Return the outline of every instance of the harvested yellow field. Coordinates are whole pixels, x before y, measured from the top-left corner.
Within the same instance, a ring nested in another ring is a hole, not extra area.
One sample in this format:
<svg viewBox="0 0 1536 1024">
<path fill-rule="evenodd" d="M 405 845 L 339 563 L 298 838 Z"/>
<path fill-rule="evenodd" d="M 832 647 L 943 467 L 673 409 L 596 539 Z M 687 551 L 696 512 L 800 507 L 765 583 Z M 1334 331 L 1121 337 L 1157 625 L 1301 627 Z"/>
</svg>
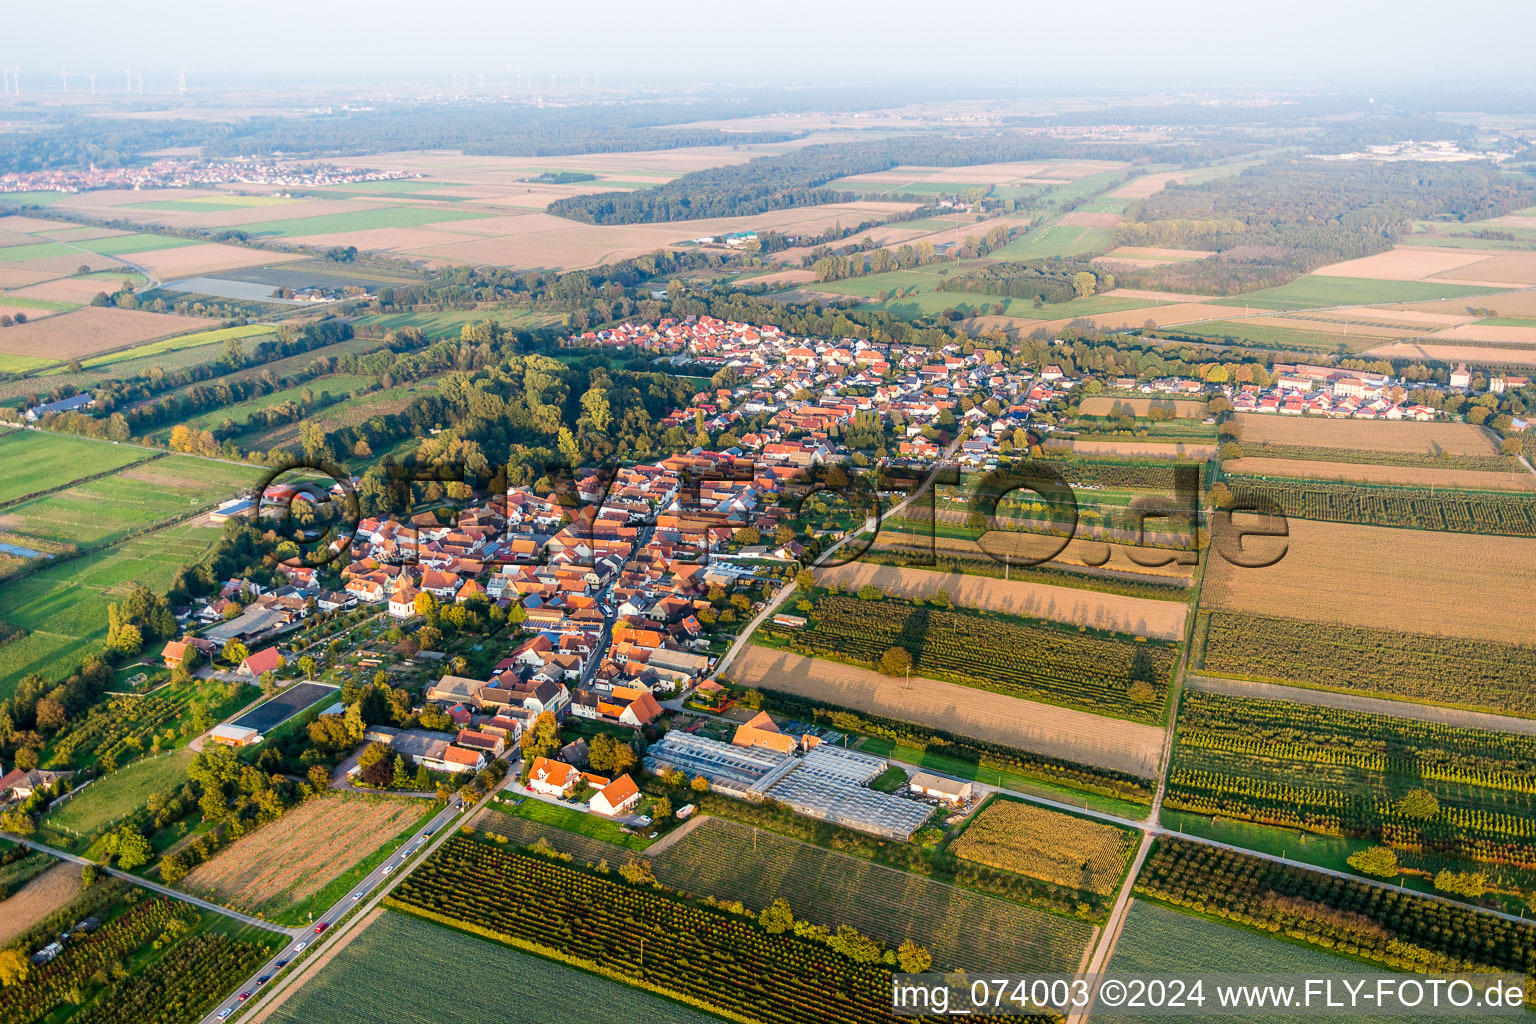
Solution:
<svg viewBox="0 0 1536 1024">
<path fill-rule="evenodd" d="M 1340 336 L 1395 338 L 1411 337 L 1425 333 L 1425 329 L 1402 325 L 1387 326 L 1378 324 L 1342 323 L 1316 317 L 1284 316 L 1245 316 L 1239 323 L 1246 325 L 1283 328 L 1287 329 L 1319 332 Z"/>
<path fill-rule="evenodd" d="M 146 268 L 162 279 L 202 275 L 249 267 L 273 265 L 310 258 L 300 253 L 285 253 L 212 243 L 136 253 L 132 257 L 135 263 Z"/>
<path fill-rule="evenodd" d="M 909 681 L 870 670 L 751 645 L 732 666 L 733 681 L 751 687 L 765 687 L 834 704 L 852 710 L 904 720 L 992 742 L 1149 777 L 1156 771 L 1162 748 L 1162 729 L 1006 696 L 982 690 L 913 676 Z"/>
<path fill-rule="evenodd" d="M 333 794 L 309 800 L 224 849 L 186 875 L 177 886 L 184 891 L 251 912 L 275 913 L 316 893 L 421 818 L 430 805 L 414 799 Z"/>
<path fill-rule="evenodd" d="M 1473 323 L 1452 327 L 1433 334 L 1426 341 L 1430 344 L 1438 344 L 1442 342 L 1482 342 L 1528 346 L 1536 346 L 1536 328 Z"/>
<path fill-rule="evenodd" d="M 891 595 L 907 599 L 928 599 L 941 590 L 946 591 L 957 606 L 1042 618 L 1079 625 L 1164 639 L 1182 639 L 1187 612 L 1183 601 L 1161 601 L 1036 583 L 859 562 L 817 571 L 817 582 L 851 591 L 870 584 Z"/>
<path fill-rule="evenodd" d="M 72 863 L 60 863 L 29 882 L 7 899 L 0 903 L 0 945 L 7 943 L 69 902 L 81 889 L 81 868 Z"/>
<path fill-rule="evenodd" d="M 1116 889 L 1136 843 L 1136 835 L 1121 828 L 1010 799 L 1000 798 L 992 800 L 950 845 L 949 851 L 963 859 L 1094 893 L 1107 895 Z"/>
<path fill-rule="evenodd" d="M 994 550 L 1003 550 L 1014 559 L 1048 559 L 1048 564 L 1060 564 L 1078 567 L 1102 568 L 1114 571 L 1174 579 L 1191 579 L 1195 566 L 1175 563 L 1163 566 L 1142 566 L 1131 559 L 1130 552 L 1134 550 L 1145 560 L 1154 560 L 1160 553 L 1151 549 L 1132 549 L 1129 545 L 1074 538 L 1058 553 L 1053 554 L 1061 538 L 1015 532 L 1000 533 L 1001 540 Z M 973 540 L 938 536 L 932 539 L 935 553 L 986 560 L 992 557 Z M 893 535 L 888 535 L 876 543 L 875 550 L 913 551 L 911 544 L 893 540 Z"/>
<path fill-rule="evenodd" d="M 1141 327 L 1149 320 L 1159 327 L 1168 325 L 1230 319 L 1234 314 L 1234 307 L 1217 305 L 1206 302 L 1188 302 L 1088 316 L 1100 329 L 1111 330 Z M 1034 322 L 1033 328 L 1054 331 L 1064 328 L 1076 318 Z"/>
<path fill-rule="evenodd" d="M 1412 312 L 1423 312 L 1453 315 L 1472 315 L 1469 307 L 1494 310 L 1496 316 L 1516 318 L 1536 316 L 1536 290 L 1529 290 L 1462 298 L 1430 301 L 1393 305 L 1395 309 Z"/>
<path fill-rule="evenodd" d="M 1137 259 L 1160 261 L 1187 261 L 1216 255 L 1215 251 L 1146 246 L 1121 246 L 1110 251 L 1107 255 Z"/>
<path fill-rule="evenodd" d="M 1139 442 L 1132 440 L 1073 440 L 1071 449 L 1078 454 L 1094 456 L 1143 457 L 1203 460 L 1216 457 L 1217 447 L 1213 444 Z"/>
<path fill-rule="evenodd" d="M 1479 284 L 1487 286 L 1536 285 L 1536 253 L 1501 253 L 1479 262 L 1466 265 L 1438 274 L 1434 280 L 1459 283 Z"/>
<path fill-rule="evenodd" d="M 1127 411 L 1136 416 L 1145 417 L 1153 406 L 1165 410 L 1171 409 L 1177 418 L 1206 418 L 1206 403 L 1199 401 L 1144 397 L 1121 397 L 1106 395 L 1096 395 L 1084 399 L 1079 406 L 1081 413 L 1088 416 L 1117 416 Z"/>
<path fill-rule="evenodd" d="M 108 307 L 87 307 L 13 326 L 0 333 L 0 353 L 66 360 L 87 357 L 144 342 L 206 328 L 210 322 L 204 319 Z"/>
<path fill-rule="evenodd" d="M 1245 443 L 1268 443 L 1322 447 L 1337 447 L 1395 453 L 1437 455 L 1442 452 L 1454 455 L 1495 456 L 1499 454 L 1499 441 L 1491 432 L 1472 424 L 1447 422 L 1381 421 L 1253 414 L 1239 414 L 1233 418 L 1239 439 Z"/>
<path fill-rule="evenodd" d="M 1244 569 L 1213 556 L 1206 574 L 1201 604 L 1211 608 L 1353 626 L 1504 642 L 1530 636 L 1529 596 L 1536 585 L 1536 539 L 1449 533 L 1297 520 L 1291 520 L 1286 554 L 1274 566 Z"/>
<path fill-rule="evenodd" d="M 1142 199 L 1154 194 L 1172 183 L 1181 183 L 1188 179 L 1195 171 L 1189 170 L 1144 175 L 1129 182 L 1110 192 L 1109 196 L 1113 198 Z"/>
<path fill-rule="evenodd" d="M 1465 362 L 1475 364 L 1507 364 L 1521 366 L 1536 366 L 1536 349 L 1529 348 L 1444 344 L 1424 344 L 1412 342 L 1394 342 L 1390 344 L 1374 347 L 1363 354 L 1394 359 L 1415 359 L 1450 362 Z"/>
<path fill-rule="evenodd" d="M 1451 249 L 1405 246 L 1397 246 L 1389 251 L 1320 268 L 1312 272 L 1317 275 L 1381 280 L 1416 281 L 1435 276 L 1446 276 L 1450 272 L 1468 265 L 1481 263 L 1497 253 L 1491 250 Z"/>
<path fill-rule="evenodd" d="M 1422 311 L 1408 308 L 1381 308 L 1361 306 L 1334 310 L 1309 311 L 1306 318 L 1314 320 L 1350 322 L 1354 321 L 1400 323 L 1405 327 L 1439 329 L 1451 327 L 1470 322 L 1476 318 L 1470 314 Z"/>
<path fill-rule="evenodd" d="M 1223 464 L 1224 471 L 1231 474 L 1275 478 L 1292 478 L 1403 485 L 1416 485 L 1475 490 L 1536 491 L 1536 474 L 1395 466 L 1268 458 L 1236 459 Z"/>
</svg>

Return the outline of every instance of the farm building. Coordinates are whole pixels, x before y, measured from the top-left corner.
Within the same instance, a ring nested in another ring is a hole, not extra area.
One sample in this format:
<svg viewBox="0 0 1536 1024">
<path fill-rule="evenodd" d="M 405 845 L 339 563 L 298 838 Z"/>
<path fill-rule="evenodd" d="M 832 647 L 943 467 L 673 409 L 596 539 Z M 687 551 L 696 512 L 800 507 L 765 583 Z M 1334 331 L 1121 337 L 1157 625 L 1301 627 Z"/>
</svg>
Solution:
<svg viewBox="0 0 1536 1024">
<path fill-rule="evenodd" d="M 952 804 L 962 804 L 970 800 L 974 792 L 974 784 L 969 781 L 955 779 L 924 772 L 917 772 L 910 779 L 909 788 L 912 792 L 931 797 Z"/>
<path fill-rule="evenodd" d="M 647 750 L 645 767 L 656 774 L 668 767 L 690 776 L 702 776 L 717 790 L 728 795 L 748 799 L 761 799 L 768 787 L 794 769 L 797 762 L 793 756 L 767 748 L 741 747 L 678 731 L 671 731 Z"/>
<path fill-rule="evenodd" d="M 223 724 L 214 727 L 210 734 L 210 738 L 215 742 L 234 747 L 245 747 L 260 742 L 263 736 L 257 729 L 229 724 Z"/>
</svg>

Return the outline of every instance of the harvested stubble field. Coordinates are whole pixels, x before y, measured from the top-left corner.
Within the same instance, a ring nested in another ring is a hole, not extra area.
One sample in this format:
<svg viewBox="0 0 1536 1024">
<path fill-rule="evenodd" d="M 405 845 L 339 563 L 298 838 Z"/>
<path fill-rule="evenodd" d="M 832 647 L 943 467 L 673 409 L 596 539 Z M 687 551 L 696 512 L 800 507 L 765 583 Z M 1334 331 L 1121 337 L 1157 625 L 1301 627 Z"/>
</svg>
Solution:
<svg viewBox="0 0 1536 1024">
<path fill-rule="evenodd" d="M 1139 836 L 1133 831 L 1002 797 L 991 800 L 948 847 L 949 851 L 960 858 L 1103 895 L 1111 893 L 1117 888 Z"/>
<path fill-rule="evenodd" d="M 1079 406 L 1081 414 L 1087 416 L 1118 416 L 1127 411 L 1136 417 L 1146 417 L 1152 408 L 1172 410 L 1177 418 L 1204 418 L 1207 414 L 1205 402 L 1147 397 L 1121 397 L 1105 395 L 1096 395 L 1083 400 Z"/>
<path fill-rule="evenodd" d="M 1467 423 L 1398 421 L 1394 422 L 1253 414 L 1238 414 L 1233 420 L 1240 442 L 1352 448 L 1383 452 L 1432 455 L 1444 453 L 1455 455 L 1498 456 L 1498 440 L 1489 430 Z"/>
<path fill-rule="evenodd" d="M 1501 642 L 1530 635 L 1530 610 L 1525 599 L 1536 584 L 1536 539 L 1446 533 L 1297 520 L 1289 522 L 1285 556 L 1267 568 L 1242 568 L 1213 557 L 1206 575 L 1201 606 L 1234 612 L 1303 617 L 1311 621 Z"/>
<path fill-rule="evenodd" d="M 1439 331 L 1425 339 L 1428 344 L 1437 345 L 1448 343 L 1471 342 L 1503 347 L 1536 347 L 1536 328 L 1496 324 L 1472 323 L 1453 327 Z"/>
<path fill-rule="evenodd" d="M 823 848 L 721 818 L 708 818 L 689 834 L 651 860 L 653 871 L 661 882 L 692 893 L 740 902 L 757 911 L 784 897 L 798 916 L 832 929 L 847 923 L 893 947 L 910 937 L 933 955 L 935 969 L 996 970 L 1074 970 L 1093 932 L 1091 926 Z"/>
<path fill-rule="evenodd" d="M 212 859 L 196 867 L 177 886 L 184 891 L 253 912 L 275 913 L 316 893 L 420 819 L 425 805 L 418 800 L 335 794 L 311 799 L 217 853 Z"/>
<path fill-rule="evenodd" d="M 1331 480 L 1378 484 L 1417 485 L 1475 490 L 1536 491 L 1536 474 L 1376 465 L 1367 463 L 1344 463 L 1266 458 L 1239 458 L 1223 464 L 1223 471 L 1234 476 Z"/>
<path fill-rule="evenodd" d="M 1019 581 L 1011 581 L 921 569 L 857 562 L 817 572 L 818 585 L 836 585 L 849 593 L 871 584 L 891 595 L 907 599 L 928 599 L 940 590 L 947 591 L 957 606 L 1045 618 L 1094 628 L 1166 639 L 1179 639 L 1183 635 L 1187 611 L 1183 601 L 1162 601 Z"/>
<path fill-rule="evenodd" d="M 81 870 L 78 865 L 61 862 L 28 883 L 0 904 L 0 945 L 7 943 L 70 901 L 81 890 Z"/>
<path fill-rule="evenodd" d="M 1162 746 L 1162 729 L 998 694 L 975 688 L 916 677 L 909 680 L 843 664 L 752 645 L 732 664 L 733 681 L 751 687 L 765 687 L 863 712 L 908 721 L 991 742 L 1144 776 L 1155 772 Z"/>
<path fill-rule="evenodd" d="M 1526 367 L 1536 366 L 1536 349 L 1486 345 L 1442 344 L 1421 341 L 1417 342 L 1395 342 L 1370 349 L 1363 354 L 1390 359 L 1406 359 L 1454 363 L 1461 362 L 1498 365 L 1503 364 Z"/>
<path fill-rule="evenodd" d="M 1073 440 L 1071 449 L 1075 454 L 1090 456 L 1110 456 L 1140 458 L 1144 457 L 1190 459 L 1210 459 L 1216 457 L 1218 449 L 1212 444 L 1177 442 L 1173 443 L 1127 440 Z"/>
<path fill-rule="evenodd" d="M 0 353 L 51 358 L 61 361 L 85 357 L 151 340 L 205 328 L 209 322 L 202 319 L 111 307 L 88 307 L 14 326 L 0 333 Z"/>
<path fill-rule="evenodd" d="M 1191 579 L 1196 566 L 1173 563 L 1162 566 L 1143 566 L 1130 559 L 1131 546 L 1074 538 L 1058 553 L 1052 554 L 1060 544 L 1061 538 L 1013 532 L 996 531 L 1001 539 L 992 550 L 1001 551 L 1014 560 L 1043 559 L 1042 565 L 1062 565 L 1077 568 L 1100 568 L 1116 572 L 1173 579 Z M 929 555 L 927 538 L 907 538 L 890 531 L 884 531 L 874 546 L 874 550 L 906 553 L 916 561 Z M 936 536 L 932 542 L 932 552 L 991 561 L 992 556 L 973 540 Z M 1138 556 L 1150 561 L 1155 552 L 1141 551 Z"/>
<path fill-rule="evenodd" d="M 1527 286 L 1536 285 L 1536 253 L 1499 253 L 1478 262 L 1472 262 L 1438 274 L 1431 280 L 1478 284 L 1488 286 Z"/>
<path fill-rule="evenodd" d="M 1466 250 L 1405 246 L 1398 246 L 1389 251 L 1320 268 L 1313 272 L 1319 276 L 1398 281 L 1417 281 L 1437 276 L 1446 276 L 1457 269 L 1486 261 L 1499 253 L 1489 250 Z"/>
</svg>

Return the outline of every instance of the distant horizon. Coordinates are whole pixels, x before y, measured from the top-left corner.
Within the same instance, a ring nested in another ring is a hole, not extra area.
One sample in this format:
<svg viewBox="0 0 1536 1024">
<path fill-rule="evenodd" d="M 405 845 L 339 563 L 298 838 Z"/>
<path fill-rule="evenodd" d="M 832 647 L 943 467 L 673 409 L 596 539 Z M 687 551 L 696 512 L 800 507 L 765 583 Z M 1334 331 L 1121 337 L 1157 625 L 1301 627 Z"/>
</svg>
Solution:
<svg viewBox="0 0 1536 1024">
<path fill-rule="evenodd" d="M 864 84 L 947 85 L 1083 95 L 1126 89 L 1441 87 L 1477 79 L 1485 87 L 1536 88 L 1526 43 L 1536 31 L 1536 6 L 1515 0 L 1470 0 L 1453 8 L 1421 1 L 1347 4 L 1294 0 L 1283 21 L 1206 0 L 1175 0 L 1155 6 L 1116 0 L 1095 7 L 1092 17 L 1055 5 L 985 4 L 946 25 L 933 7 L 902 0 L 879 9 L 793 0 L 759 14 L 682 0 L 644 21 L 615 0 L 592 0 L 574 26 L 563 11 L 471 1 L 423 20 L 421 6 L 393 0 L 364 4 L 351 0 L 326 5 L 321 22 L 313 5 L 274 0 L 253 17 L 229 17 L 187 0 L 160 0 L 144 5 L 130 21 L 101 0 L 87 0 L 64 8 L 28 5 L 7 13 L 10 45 L 0 44 L 0 65 L 22 68 L 23 84 L 37 95 L 60 92 L 60 71 L 98 75 L 98 86 L 121 84 L 124 67 L 163 79 L 185 68 L 191 81 L 263 82 L 277 88 L 357 80 L 448 85 L 451 75 L 510 78 L 519 71 L 543 83 L 553 71 L 573 80 L 584 74 L 624 87 L 735 82 L 825 86 Z"/>
</svg>

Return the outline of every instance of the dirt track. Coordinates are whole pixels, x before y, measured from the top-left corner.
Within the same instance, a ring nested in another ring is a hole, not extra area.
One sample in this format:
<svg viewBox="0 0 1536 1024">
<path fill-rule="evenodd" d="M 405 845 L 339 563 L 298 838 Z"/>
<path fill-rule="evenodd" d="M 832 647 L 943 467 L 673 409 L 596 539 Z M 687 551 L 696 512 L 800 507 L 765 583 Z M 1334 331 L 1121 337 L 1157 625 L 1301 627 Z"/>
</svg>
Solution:
<svg viewBox="0 0 1536 1024">
<path fill-rule="evenodd" d="M 914 676 L 908 680 L 829 661 L 752 646 L 734 664 L 732 675 L 737 683 L 775 689 L 859 711 L 909 721 L 984 740 L 1146 776 L 1155 772 L 1163 743 L 1162 728 L 1133 723 Z"/>
</svg>

